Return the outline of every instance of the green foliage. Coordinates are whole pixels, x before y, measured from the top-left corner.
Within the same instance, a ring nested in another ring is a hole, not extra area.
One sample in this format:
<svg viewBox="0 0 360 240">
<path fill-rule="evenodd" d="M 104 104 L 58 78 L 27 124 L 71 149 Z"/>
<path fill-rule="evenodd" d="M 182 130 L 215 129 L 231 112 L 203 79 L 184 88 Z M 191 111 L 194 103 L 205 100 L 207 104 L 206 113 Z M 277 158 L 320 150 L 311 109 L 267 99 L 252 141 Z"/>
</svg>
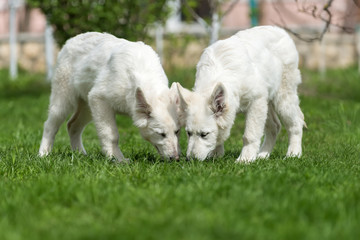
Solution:
<svg viewBox="0 0 360 240">
<path fill-rule="evenodd" d="M 221 10 L 218 6 L 217 8 L 219 2 L 218 0 L 212 1 L 214 4 L 213 8 L 211 5 L 211 1 L 207 0 L 182 0 L 182 4 L 180 9 L 183 20 L 190 22 L 196 21 L 194 14 L 198 15 L 200 17 L 206 22 L 210 25 L 211 25 L 211 19 L 212 11 L 219 11 L 219 14 L 221 14 Z M 225 2 L 229 0 L 224 1 Z"/>
<path fill-rule="evenodd" d="M 304 71 L 301 104 L 308 127 L 303 139 L 304 155 L 301 159 L 285 159 L 287 136 L 285 130 L 281 132 L 273 154 L 268 160 L 260 160 L 250 164 L 234 164 L 235 160 L 240 153 L 244 119 L 241 115 L 237 118 L 230 137 L 225 146 L 225 156 L 205 162 L 187 161 L 183 157 L 180 162 L 167 162 L 159 158 L 154 148 L 142 139 L 128 117 L 119 116 L 117 120 L 120 137 L 120 146 L 124 154 L 133 160 L 130 165 L 115 165 L 102 156 L 94 125 L 90 124 L 84 131 L 83 138 L 88 155 L 84 156 L 70 151 L 70 144 L 64 123 L 56 137 L 53 154 L 45 158 L 36 157 L 46 116 L 49 97 L 49 85 L 44 82 L 44 77 L 21 72 L 17 81 L 7 80 L 8 72 L 0 70 L 0 93 L 0 111 L 0 239 L 12 240 L 28 239 L 196 239 L 358 239 L 360 216 L 360 101 L 351 97 L 359 93 L 357 69 L 335 70 L 327 75 L 330 80 L 337 71 L 342 78 L 321 82 L 317 80 L 317 72 Z M 181 82 L 190 89 L 193 85 L 194 69 L 178 70 L 172 69 L 167 73 L 170 80 Z M 330 99 L 325 89 L 308 94 L 305 90 L 313 87 L 316 91 L 324 84 L 337 90 Z M 186 136 L 182 130 L 181 145 L 184 154 L 186 147 Z M 344 78 L 349 86 L 337 87 Z"/>
<path fill-rule="evenodd" d="M 119 37 L 131 40 L 141 40 L 147 37 L 149 27 L 156 22 L 160 22 L 164 21 L 168 14 L 169 10 L 165 0 L 105 0 L 107 1 L 98 0 L 94 1 L 90 0 L 29 0 L 28 2 L 31 6 L 40 8 L 45 14 L 50 23 L 57 29 L 54 34 L 56 39 L 60 45 L 64 44 L 66 40 L 78 34 L 89 31 L 107 32 Z"/>
</svg>

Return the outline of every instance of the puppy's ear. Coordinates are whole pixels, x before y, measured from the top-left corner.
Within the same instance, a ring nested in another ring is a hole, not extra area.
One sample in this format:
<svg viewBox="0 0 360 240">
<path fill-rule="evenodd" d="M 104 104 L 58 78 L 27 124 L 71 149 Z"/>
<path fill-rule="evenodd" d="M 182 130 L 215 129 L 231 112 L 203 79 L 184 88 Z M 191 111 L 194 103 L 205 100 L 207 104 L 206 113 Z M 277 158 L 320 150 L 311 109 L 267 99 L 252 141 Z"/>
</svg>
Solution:
<svg viewBox="0 0 360 240">
<path fill-rule="evenodd" d="M 147 124 L 147 120 L 151 117 L 150 115 L 152 111 L 152 109 L 151 107 L 146 100 L 146 99 L 142 90 L 138 87 L 136 90 L 135 95 L 135 102 L 136 100 L 135 107 L 135 115 L 134 124 L 138 127 L 145 127 Z"/>
<path fill-rule="evenodd" d="M 178 110 L 178 115 L 180 123 L 183 126 L 185 126 L 186 118 L 186 113 L 189 105 L 191 101 L 192 92 L 184 88 L 179 84 L 181 83 L 176 83 L 178 94 L 179 99 Z"/>
<path fill-rule="evenodd" d="M 180 102 L 180 109 L 184 112 L 186 111 L 191 100 L 191 96 L 192 92 L 184 88 L 179 84 L 181 83 L 177 83 L 176 82 L 178 91 Z"/>
<path fill-rule="evenodd" d="M 180 106 L 180 98 L 177 86 L 177 83 L 175 82 L 173 82 L 170 88 L 170 97 L 171 101 L 177 105 L 178 106 Z"/>
<path fill-rule="evenodd" d="M 209 102 L 210 108 L 213 112 L 214 114 L 217 119 L 219 126 L 224 126 L 225 122 L 225 118 L 228 111 L 228 109 L 226 97 L 226 92 L 225 88 L 222 83 L 218 83 L 215 87 L 211 96 L 210 97 Z"/>
</svg>

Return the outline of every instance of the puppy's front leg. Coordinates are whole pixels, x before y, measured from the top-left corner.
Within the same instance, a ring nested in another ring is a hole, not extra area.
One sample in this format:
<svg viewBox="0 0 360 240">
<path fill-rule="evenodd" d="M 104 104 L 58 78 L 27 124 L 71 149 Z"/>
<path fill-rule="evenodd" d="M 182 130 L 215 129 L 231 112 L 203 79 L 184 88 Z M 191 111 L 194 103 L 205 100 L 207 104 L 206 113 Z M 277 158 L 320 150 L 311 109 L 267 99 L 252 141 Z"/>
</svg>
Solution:
<svg viewBox="0 0 360 240">
<path fill-rule="evenodd" d="M 250 162 L 255 160 L 260 147 L 261 137 L 263 136 L 264 128 L 267 116 L 268 106 L 266 97 L 262 97 L 253 101 L 248 110 L 246 114 L 246 120 L 245 129 L 243 137 L 243 146 L 242 151 L 239 157 L 235 162 Z"/>
<path fill-rule="evenodd" d="M 116 124 L 116 117 L 115 119 L 116 114 L 114 110 L 113 110 L 108 102 L 99 97 L 90 95 L 89 98 L 89 103 L 94 121 L 104 154 L 109 157 L 114 157 L 120 162 L 124 161 L 128 161 L 124 156 L 118 146 L 118 142 L 119 138 L 118 130 Z"/>
<path fill-rule="evenodd" d="M 224 155 L 224 144 L 223 144 L 216 146 L 216 147 L 214 151 L 214 156 L 219 157 L 225 156 Z"/>
</svg>

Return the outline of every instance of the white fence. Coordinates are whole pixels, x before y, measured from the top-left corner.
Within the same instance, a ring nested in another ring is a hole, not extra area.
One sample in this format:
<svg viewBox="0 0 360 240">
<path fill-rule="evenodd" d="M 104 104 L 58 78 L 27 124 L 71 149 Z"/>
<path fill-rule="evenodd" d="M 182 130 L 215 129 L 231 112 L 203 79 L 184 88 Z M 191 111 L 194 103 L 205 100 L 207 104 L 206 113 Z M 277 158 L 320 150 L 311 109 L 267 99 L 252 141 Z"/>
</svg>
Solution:
<svg viewBox="0 0 360 240">
<path fill-rule="evenodd" d="M 10 79 L 16 79 L 18 74 L 18 70 L 19 40 L 17 28 L 17 24 L 18 16 L 17 18 L 18 9 L 24 6 L 24 0 L 1 0 L 0 5 L 0 11 L 5 11 L 9 13 L 9 34 L 2 39 L 2 42 L 8 40 L 9 52 L 9 59 Z M 54 63 L 54 45 L 53 32 L 51 26 L 47 25 L 44 32 L 41 36 L 43 40 L 45 47 L 45 59 L 46 65 L 47 79 L 50 79 L 52 75 Z M 23 36 L 27 36 L 26 34 L 22 34 Z"/>
</svg>

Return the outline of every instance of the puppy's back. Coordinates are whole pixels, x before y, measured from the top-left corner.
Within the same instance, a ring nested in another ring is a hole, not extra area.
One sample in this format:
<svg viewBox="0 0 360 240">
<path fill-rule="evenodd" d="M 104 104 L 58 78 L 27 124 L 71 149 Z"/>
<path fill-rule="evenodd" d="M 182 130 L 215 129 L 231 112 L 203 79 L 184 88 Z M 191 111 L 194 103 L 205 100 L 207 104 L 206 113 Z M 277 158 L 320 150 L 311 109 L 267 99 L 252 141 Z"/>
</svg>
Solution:
<svg viewBox="0 0 360 240">
<path fill-rule="evenodd" d="M 104 33 L 92 32 L 88 32 L 86 33 L 80 34 L 66 41 L 66 42 L 59 53 L 57 62 L 66 61 L 68 61 L 75 62 L 80 58 L 87 54 L 103 41 L 107 39 L 109 40 L 113 39 L 117 39 L 115 37 L 109 34 Z"/>
<path fill-rule="evenodd" d="M 287 34 L 285 30 L 275 26 L 260 26 L 256 27 L 246 30 L 240 31 L 234 35 L 238 37 L 240 41 L 252 43 L 252 44 L 257 43 L 264 46 L 273 54 L 278 58 L 279 58 L 284 65 L 298 65 L 298 53 L 296 49 L 295 45 L 291 37 Z"/>
</svg>

